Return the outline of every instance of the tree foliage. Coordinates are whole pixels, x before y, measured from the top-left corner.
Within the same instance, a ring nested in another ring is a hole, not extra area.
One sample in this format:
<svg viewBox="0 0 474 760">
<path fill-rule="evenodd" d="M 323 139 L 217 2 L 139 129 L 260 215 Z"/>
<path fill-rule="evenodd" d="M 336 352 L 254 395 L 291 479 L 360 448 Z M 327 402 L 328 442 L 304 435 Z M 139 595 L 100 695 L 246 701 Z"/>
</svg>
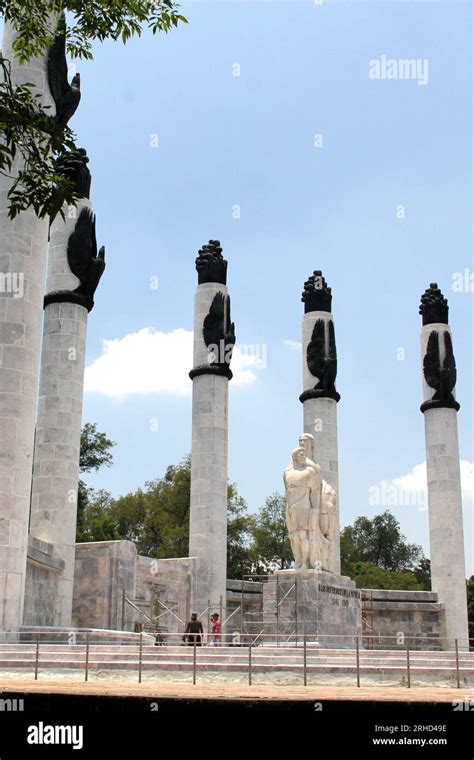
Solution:
<svg viewBox="0 0 474 760">
<path fill-rule="evenodd" d="M 66 12 L 71 20 L 66 32 L 67 53 L 74 58 L 93 59 L 92 42 L 96 40 L 101 42 L 107 39 L 119 40 L 125 43 L 134 36 L 141 36 L 144 27 L 151 29 L 152 33 L 163 32 L 167 33 L 181 22 L 187 24 L 187 19 L 179 13 L 179 5 L 172 0 L 81 0 L 0 0 L 0 16 L 13 25 L 17 33 L 14 50 L 20 61 L 25 62 L 34 56 L 41 55 L 51 44 L 55 32 L 51 28 L 51 17 L 57 17 L 62 11 Z"/>
<path fill-rule="evenodd" d="M 10 218 L 31 207 L 40 218 L 60 214 L 64 203 L 75 205 L 77 197 L 73 184 L 56 171 L 58 162 L 68 151 L 77 149 L 74 133 L 67 127 L 59 126 L 52 115 L 43 107 L 40 96 L 32 83 L 14 84 L 11 77 L 11 62 L 0 55 L 0 173 L 11 178 L 12 182 L 8 195 Z M 66 51 L 74 58 L 92 59 L 92 42 L 109 39 L 127 42 L 132 36 L 140 36 L 145 26 L 154 32 L 168 32 L 180 23 L 187 23 L 186 18 L 179 13 L 179 5 L 172 0 L 81 0 L 0 0 L 0 16 L 14 27 L 16 34 L 13 44 L 14 55 L 23 63 L 46 52 L 52 43 L 56 30 L 54 21 L 62 11 L 67 12 L 70 22 L 65 31 Z"/>
<path fill-rule="evenodd" d="M 350 574 L 351 579 L 354 580 L 358 588 L 373 589 L 421 590 L 424 588 L 417 578 L 414 572 L 408 571 L 396 572 L 385 570 L 374 564 L 369 562 L 356 562 L 351 565 Z"/>
<path fill-rule="evenodd" d="M 470 643 L 472 648 L 474 645 L 474 574 L 467 581 L 467 596 L 468 610 L 469 632 L 469 636 L 472 640 Z"/>
<path fill-rule="evenodd" d="M 155 558 L 188 557 L 189 549 L 190 471 L 190 456 L 178 464 L 169 466 L 163 477 L 146 483 L 144 487 L 114 500 L 106 491 L 87 492 L 87 502 L 82 513 L 81 540 L 92 541 L 125 539 L 134 542 L 139 554 Z M 234 484 L 228 484 L 228 529 L 227 556 L 229 577 L 239 577 L 251 571 L 249 552 L 251 529 L 254 520 L 247 513 L 247 506 Z M 90 449 L 86 462 L 95 454 Z M 101 449 L 96 460 L 100 459 Z"/>
<path fill-rule="evenodd" d="M 76 204 L 77 194 L 71 182 L 56 171 L 56 158 L 75 148 L 74 135 L 68 127 L 60 127 L 52 116 L 48 114 L 41 104 L 41 96 L 35 92 L 33 85 L 27 83 L 15 86 L 12 81 L 10 62 L 0 56 L 0 173 L 13 180 L 8 195 L 10 204 L 9 214 L 12 219 L 21 211 L 31 207 L 40 218 L 48 215 L 55 216 L 61 209 L 63 203 Z"/>
<path fill-rule="evenodd" d="M 286 525 L 286 498 L 277 492 L 268 497 L 256 516 L 253 531 L 253 542 L 251 552 L 254 564 L 254 572 L 262 575 L 271 573 L 276 569 L 282 569 L 289 568 L 293 561 L 291 546 Z"/>
<path fill-rule="evenodd" d="M 430 564 L 419 545 L 409 543 L 401 533 L 399 523 L 391 512 L 387 510 L 371 519 L 363 516 L 356 519 L 353 525 L 347 526 L 341 531 L 341 559 L 342 573 L 351 577 L 360 588 L 377 588 L 415 590 L 430 589 Z"/>
<path fill-rule="evenodd" d="M 113 459 L 111 450 L 116 444 L 108 438 L 106 434 L 98 431 L 96 423 L 86 423 L 83 427 L 81 433 L 79 467 L 81 473 L 95 471 L 104 466 L 111 466 Z M 92 538 L 91 535 L 99 535 L 99 531 L 93 530 L 85 525 L 85 510 L 91 503 L 97 503 L 96 511 L 101 512 L 103 503 L 107 492 L 103 491 L 96 493 L 92 488 L 88 487 L 84 481 L 80 479 L 78 485 L 78 501 L 76 538 L 77 542 L 97 540 L 107 540 L 103 538 Z M 95 523 L 98 519 L 98 514 L 96 514 Z"/>
<path fill-rule="evenodd" d="M 384 570 L 392 572 L 400 572 L 414 569 L 424 557 L 422 548 L 415 544 L 409 544 L 400 531 L 400 526 L 396 518 L 387 510 L 371 519 L 364 516 L 357 518 L 352 526 L 345 527 L 341 533 L 341 544 L 345 563 L 352 564 L 357 561 L 369 562 Z"/>
</svg>

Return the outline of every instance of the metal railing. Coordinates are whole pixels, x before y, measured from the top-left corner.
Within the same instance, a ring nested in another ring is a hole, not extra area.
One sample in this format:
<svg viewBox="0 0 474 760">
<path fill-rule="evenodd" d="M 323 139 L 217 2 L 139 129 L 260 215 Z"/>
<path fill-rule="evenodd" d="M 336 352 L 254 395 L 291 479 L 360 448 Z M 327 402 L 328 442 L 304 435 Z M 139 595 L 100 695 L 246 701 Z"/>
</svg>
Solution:
<svg viewBox="0 0 474 760">
<path fill-rule="evenodd" d="M 92 671 L 126 670 L 137 673 L 138 683 L 142 683 L 145 672 L 151 672 L 155 682 L 160 673 L 189 672 L 193 684 L 198 684 L 200 672 L 207 671 L 222 675 L 230 682 L 232 673 L 247 674 L 249 687 L 260 674 L 280 672 L 298 676 L 301 685 L 308 686 L 310 676 L 343 674 L 360 688 L 363 680 L 374 675 L 397 676 L 401 684 L 411 689 L 414 678 L 433 672 L 433 683 L 438 683 L 441 674 L 459 688 L 474 684 L 474 651 L 469 650 L 474 640 L 448 640 L 449 650 L 416 649 L 416 636 L 397 649 L 388 646 L 393 637 L 387 637 L 387 650 L 363 649 L 361 637 L 353 637 L 349 647 L 348 636 L 330 636 L 330 646 L 324 646 L 323 637 L 305 634 L 282 640 L 281 634 L 241 634 L 238 642 L 229 640 L 229 634 L 184 634 L 180 631 L 161 635 L 164 646 L 157 647 L 154 638 L 144 633 L 136 634 L 108 631 L 84 631 L 80 642 L 64 632 L 62 641 L 58 640 L 59 632 L 37 632 L 33 641 L 32 632 L 0 633 L 0 671 L 32 672 L 36 681 L 42 673 L 73 670 L 77 673 L 83 671 L 85 681 L 89 680 Z M 344 646 L 336 646 L 339 639 Z"/>
</svg>

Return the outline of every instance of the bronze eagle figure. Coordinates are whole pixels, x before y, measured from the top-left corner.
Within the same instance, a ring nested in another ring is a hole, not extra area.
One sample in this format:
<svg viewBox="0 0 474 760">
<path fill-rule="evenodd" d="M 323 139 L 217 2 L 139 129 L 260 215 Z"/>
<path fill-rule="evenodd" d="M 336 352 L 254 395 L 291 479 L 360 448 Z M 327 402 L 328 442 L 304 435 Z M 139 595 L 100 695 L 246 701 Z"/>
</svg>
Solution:
<svg viewBox="0 0 474 760">
<path fill-rule="evenodd" d="M 429 336 L 426 351 L 423 362 L 423 369 L 426 382 L 431 388 L 435 389 L 435 393 L 432 398 L 432 401 L 436 401 L 447 402 L 451 404 L 455 402 L 452 392 L 456 384 L 457 373 L 450 332 L 444 331 L 443 335 L 445 351 L 445 355 L 442 364 L 440 359 L 439 338 L 439 333 L 434 329 Z"/>
<path fill-rule="evenodd" d="M 337 372 L 337 356 L 334 325 L 333 320 L 328 321 L 328 348 L 326 351 L 326 344 L 325 321 L 319 318 L 314 326 L 310 342 L 307 347 L 307 365 L 310 372 L 313 376 L 318 378 L 318 382 L 315 386 L 315 390 L 323 390 L 336 394 L 335 383 Z"/>
<path fill-rule="evenodd" d="M 97 253 L 96 226 L 96 217 L 90 209 L 86 207 L 81 210 L 73 232 L 69 238 L 67 248 L 67 257 L 71 271 L 79 280 L 81 284 L 72 292 L 83 297 L 92 309 L 94 295 L 99 282 L 105 268 L 105 247 L 101 247 Z"/>
<path fill-rule="evenodd" d="M 58 23 L 56 35 L 48 53 L 48 84 L 56 106 L 55 122 L 61 127 L 65 127 L 77 109 L 81 97 L 80 84 L 80 74 L 75 74 L 70 85 L 68 79 L 68 69 L 66 57 L 66 23 L 65 14 L 62 13 Z"/>
<path fill-rule="evenodd" d="M 203 327 L 203 337 L 206 345 L 210 351 L 211 363 L 222 364 L 228 363 L 232 354 L 232 349 L 236 341 L 234 324 L 231 320 L 231 314 L 230 297 L 218 291 L 214 297 L 207 315 L 204 320 Z M 226 354 L 230 349 L 230 355 L 227 362 L 221 354 L 222 348 Z M 216 348 L 218 352 L 218 357 L 215 356 Z"/>
</svg>

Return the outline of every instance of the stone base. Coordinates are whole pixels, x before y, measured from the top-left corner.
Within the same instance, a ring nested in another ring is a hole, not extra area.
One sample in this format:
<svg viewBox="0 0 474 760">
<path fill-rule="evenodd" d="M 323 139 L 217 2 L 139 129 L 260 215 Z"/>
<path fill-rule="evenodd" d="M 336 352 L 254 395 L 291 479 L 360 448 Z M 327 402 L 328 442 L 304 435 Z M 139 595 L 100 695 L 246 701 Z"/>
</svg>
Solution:
<svg viewBox="0 0 474 760">
<path fill-rule="evenodd" d="M 282 638 L 294 640 L 305 635 L 308 641 L 317 642 L 323 647 L 354 647 L 356 637 L 360 637 L 362 633 L 361 592 L 350 578 L 329 572 L 283 570 L 275 572 L 263 586 L 263 607 L 264 633 L 281 643 Z"/>
<path fill-rule="evenodd" d="M 424 591 L 389 590 L 383 589 L 362 589 L 363 647 L 367 649 L 404 649 L 408 646 L 416 650 L 448 650 L 454 648 L 454 642 L 446 639 L 445 611 L 444 605 L 440 604 L 436 593 Z M 458 646 L 461 650 L 461 641 Z"/>
<path fill-rule="evenodd" d="M 138 633 L 117 630 L 70 627 L 22 626 L 17 639 L 20 643 L 38 642 L 42 644 L 59 644 L 80 645 L 88 642 L 92 645 L 117 644 L 127 644 L 140 645 L 140 634 Z M 143 632 L 142 639 L 142 645 L 155 645 L 155 637 Z"/>
</svg>

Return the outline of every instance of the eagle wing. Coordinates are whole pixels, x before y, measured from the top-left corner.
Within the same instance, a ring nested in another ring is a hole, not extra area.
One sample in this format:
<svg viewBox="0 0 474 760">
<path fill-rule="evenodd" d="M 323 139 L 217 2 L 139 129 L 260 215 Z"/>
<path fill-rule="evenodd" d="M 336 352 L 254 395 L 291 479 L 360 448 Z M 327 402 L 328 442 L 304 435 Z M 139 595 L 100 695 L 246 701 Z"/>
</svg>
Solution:
<svg viewBox="0 0 474 760">
<path fill-rule="evenodd" d="M 225 333 L 226 345 L 235 345 L 236 340 L 235 333 L 235 326 L 233 322 L 231 322 L 231 303 L 230 296 L 225 296 L 226 307 L 226 328 Z"/>
<path fill-rule="evenodd" d="M 59 17 L 56 35 L 49 49 L 48 56 L 48 83 L 56 108 L 55 122 L 64 128 L 77 109 L 81 98 L 80 85 L 80 75 L 76 73 L 70 85 L 68 79 L 68 69 L 66 57 L 66 20 L 64 12 Z"/>
<path fill-rule="evenodd" d="M 330 373 L 330 377 L 329 379 L 331 384 L 334 384 L 337 374 L 337 354 L 334 323 L 331 319 L 328 323 L 328 333 L 329 341 L 328 360 L 326 364 L 328 368 Z"/>
<path fill-rule="evenodd" d="M 58 109 L 65 94 L 71 89 L 68 80 L 68 70 L 66 58 L 66 22 L 65 15 L 63 12 L 59 19 L 55 38 L 49 50 L 48 59 L 48 81 L 51 93 Z"/>
<path fill-rule="evenodd" d="M 219 345 L 220 340 L 224 339 L 225 298 L 224 293 L 218 292 L 212 301 L 208 315 L 205 317 L 203 325 L 203 336 L 206 346 L 215 345 Z"/>
<path fill-rule="evenodd" d="M 323 319 L 318 319 L 314 326 L 310 342 L 308 343 L 307 352 L 307 365 L 309 370 L 314 377 L 321 379 L 325 368 L 325 325 Z"/>
<path fill-rule="evenodd" d="M 457 375 L 456 366 L 453 350 L 451 337 L 449 331 L 444 331 L 445 357 L 443 363 L 443 370 L 445 370 L 445 377 L 447 377 L 447 386 L 446 391 L 450 393 L 452 392 L 456 384 Z"/>
<path fill-rule="evenodd" d="M 437 331 L 433 330 L 429 336 L 425 355 L 423 361 L 423 368 L 425 380 L 428 385 L 436 390 L 439 390 L 441 376 L 440 365 L 440 359 L 438 335 Z"/>
<path fill-rule="evenodd" d="M 95 215 L 86 207 L 81 210 L 73 232 L 69 238 L 67 248 L 67 255 L 69 266 L 72 273 L 80 280 L 81 286 L 85 281 L 95 245 L 95 254 L 97 257 L 97 244 L 95 240 Z"/>
</svg>

